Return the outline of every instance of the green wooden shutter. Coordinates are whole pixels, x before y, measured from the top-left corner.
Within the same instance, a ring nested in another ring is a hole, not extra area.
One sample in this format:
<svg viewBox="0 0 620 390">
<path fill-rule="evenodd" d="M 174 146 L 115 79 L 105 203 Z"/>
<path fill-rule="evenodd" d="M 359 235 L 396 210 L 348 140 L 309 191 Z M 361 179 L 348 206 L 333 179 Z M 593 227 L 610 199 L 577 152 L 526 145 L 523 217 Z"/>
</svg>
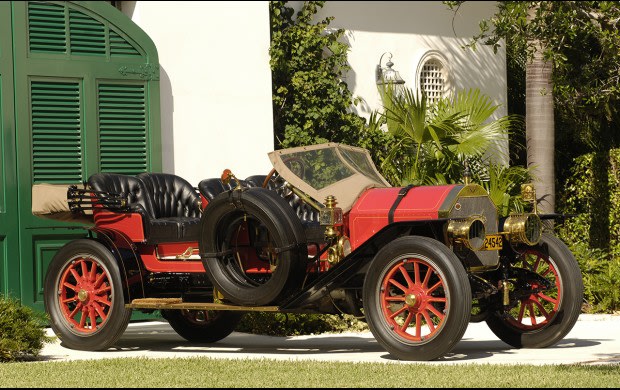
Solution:
<svg viewBox="0 0 620 390">
<path fill-rule="evenodd" d="M 82 122 L 80 104 L 81 99 L 80 84 L 76 82 L 63 82 L 31 81 L 32 151 L 33 183 L 78 183 L 82 181 L 82 145 L 81 126 Z"/>
<path fill-rule="evenodd" d="M 147 160 L 147 128 L 145 102 L 145 84 L 100 84 L 98 90 L 100 167 L 102 172 L 108 172 L 130 174 L 137 174 L 146 171 L 148 167 Z"/>
<path fill-rule="evenodd" d="M 83 13 L 73 9 L 69 9 L 70 46 L 71 54 L 82 55 L 91 55 L 106 56 L 106 28 L 102 23 Z"/>
<path fill-rule="evenodd" d="M 59 4 L 28 2 L 28 9 L 29 41 L 29 48 L 31 52 L 52 53 L 65 53 L 67 49 L 65 22 L 65 7 Z"/>
</svg>

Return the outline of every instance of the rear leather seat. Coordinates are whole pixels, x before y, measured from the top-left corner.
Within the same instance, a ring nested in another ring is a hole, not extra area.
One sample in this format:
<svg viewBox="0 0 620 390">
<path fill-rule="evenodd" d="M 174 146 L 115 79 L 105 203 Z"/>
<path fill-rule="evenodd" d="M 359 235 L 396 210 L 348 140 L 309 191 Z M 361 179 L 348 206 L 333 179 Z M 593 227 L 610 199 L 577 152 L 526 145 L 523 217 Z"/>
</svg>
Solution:
<svg viewBox="0 0 620 390">
<path fill-rule="evenodd" d="M 200 197 L 191 184 L 181 177 L 172 174 L 158 173 L 142 173 L 136 176 L 143 181 L 153 205 L 153 218 L 149 221 L 151 230 L 148 238 L 149 242 L 167 242 L 198 241 L 200 237 L 200 226 L 201 204 Z"/>
<path fill-rule="evenodd" d="M 88 181 L 89 186 L 94 190 L 120 194 L 127 197 L 129 204 L 130 212 L 139 213 L 143 219 L 144 234 L 147 244 L 155 244 L 165 242 L 183 242 L 198 241 L 200 236 L 200 198 L 192 186 L 185 180 L 175 175 L 160 173 L 143 173 L 135 176 L 107 173 L 98 173 L 91 176 Z"/>
</svg>

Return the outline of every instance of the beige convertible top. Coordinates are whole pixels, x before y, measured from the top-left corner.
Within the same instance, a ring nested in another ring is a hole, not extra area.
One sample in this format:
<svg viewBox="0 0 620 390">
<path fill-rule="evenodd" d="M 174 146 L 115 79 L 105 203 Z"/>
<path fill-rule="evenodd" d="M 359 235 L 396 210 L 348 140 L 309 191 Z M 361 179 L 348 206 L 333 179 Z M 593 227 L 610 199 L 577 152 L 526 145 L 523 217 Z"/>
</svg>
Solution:
<svg viewBox="0 0 620 390">
<path fill-rule="evenodd" d="M 383 188 L 391 186 L 378 172 L 367 150 L 338 143 L 326 143 L 316 145 L 277 150 L 269 153 L 269 157 L 273 166 L 280 176 L 293 186 L 299 189 L 322 204 L 328 195 L 335 196 L 339 206 L 345 212 L 349 211 L 361 193 L 370 188 L 378 187 Z"/>
<path fill-rule="evenodd" d="M 69 206 L 67 198 L 67 192 L 70 185 L 66 184 L 53 184 L 41 183 L 32 186 L 32 214 L 38 217 L 60 221 L 71 222 L 92 223 L 92 212 L 88 211 L 84 213 L 86 215 L 72 213 Z M 78 189 L 82 186 L 78 184 Z"/>
</svg>

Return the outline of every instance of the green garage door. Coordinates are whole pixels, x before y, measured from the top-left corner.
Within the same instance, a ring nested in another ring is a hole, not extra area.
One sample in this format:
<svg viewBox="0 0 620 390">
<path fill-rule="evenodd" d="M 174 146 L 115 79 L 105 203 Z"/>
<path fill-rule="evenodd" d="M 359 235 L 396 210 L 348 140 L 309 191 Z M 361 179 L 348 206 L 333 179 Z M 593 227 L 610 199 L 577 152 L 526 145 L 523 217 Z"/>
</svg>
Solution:
<svg viewBox="0 0 620 390">
<path fill-rule="evenodd" d="M 8 191 L 16 194 L 18 201 L 19 256 L 6 259 L 5 272 L 16 274 L 19 268 L 19 294 L 24 304 L 43 310 L 43 281 L 48 264 L 55 253 L 66 241 L 85 235 L 85 231 L 67 223 L 45 220 L 31 214 L 31 186 L 38 183 L 70 184 L 83 182 L 96 171 L 133 174 L 161 170 L 161 157 L 158 60 L 156 49 L 149 37 L 128 18 L 106 2 L 10 2 L 13 33 L 14 112 L 16 188 L 7 187 Z"/>
</svg>

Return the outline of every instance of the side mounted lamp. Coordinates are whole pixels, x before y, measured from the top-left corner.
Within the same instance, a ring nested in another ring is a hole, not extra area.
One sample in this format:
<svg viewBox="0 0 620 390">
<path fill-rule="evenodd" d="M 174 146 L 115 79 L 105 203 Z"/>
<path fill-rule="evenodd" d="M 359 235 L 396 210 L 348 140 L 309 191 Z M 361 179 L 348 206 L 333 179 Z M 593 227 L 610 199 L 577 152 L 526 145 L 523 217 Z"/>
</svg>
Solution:
<svg viewBox="0 0 620 390">
<path fill-rule="evenodd" d="M 400 75 L 398 71 L 391 68 L 395 64 L 391 61 L 392 57 L 392 53 L 386 52 L 381 55 L 379 62 L 376 67 L 376 83 L 378 86 L 382 86 L 391 84 L 395 87 L 401 87 L 405 82 Z M 383 57 L 387 54 L 388 56 L 385 69 L 382 65 Z"/>
</svg>

